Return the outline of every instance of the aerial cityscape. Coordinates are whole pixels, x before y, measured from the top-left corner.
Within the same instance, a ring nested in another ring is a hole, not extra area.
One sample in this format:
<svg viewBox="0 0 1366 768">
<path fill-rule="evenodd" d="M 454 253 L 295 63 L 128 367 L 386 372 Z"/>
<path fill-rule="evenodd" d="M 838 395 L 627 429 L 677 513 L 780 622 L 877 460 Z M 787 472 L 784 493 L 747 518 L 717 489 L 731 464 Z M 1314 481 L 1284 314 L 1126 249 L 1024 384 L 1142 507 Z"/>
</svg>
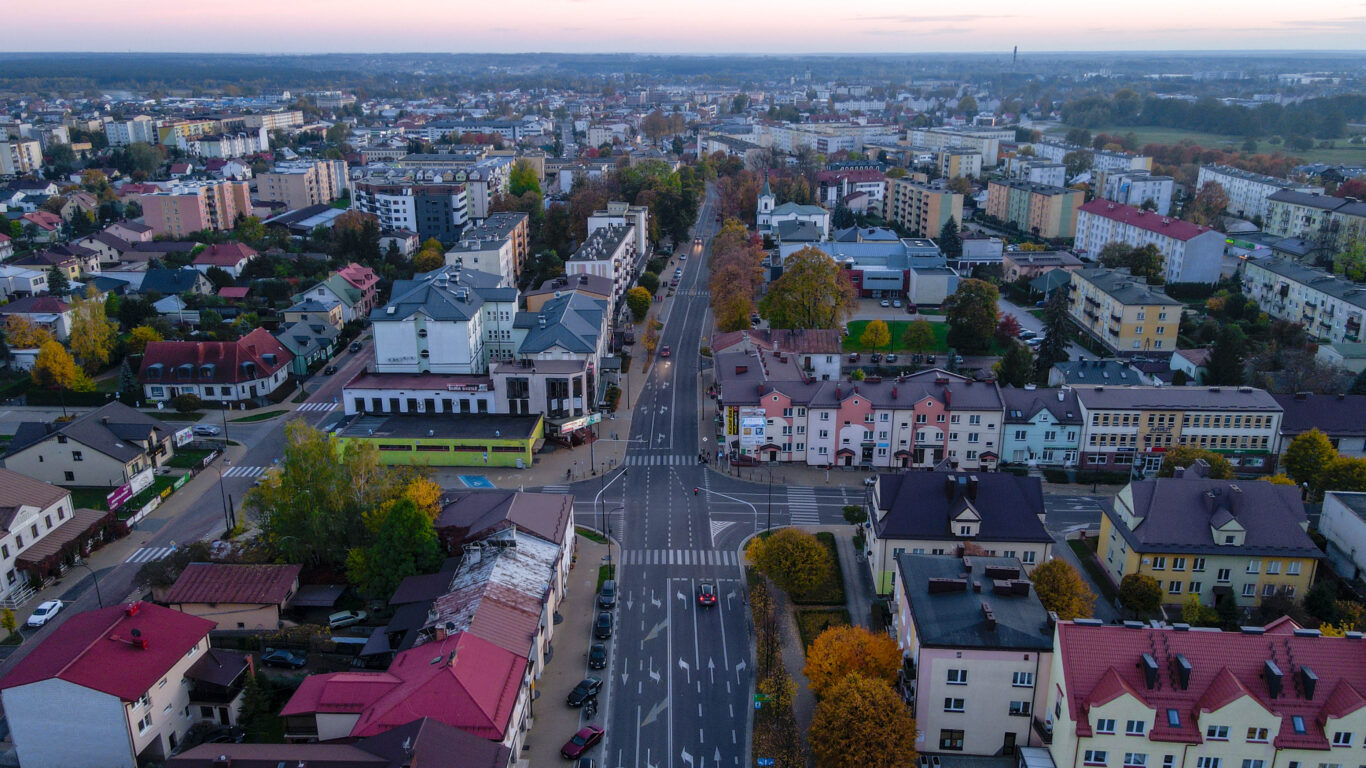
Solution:
<svg viewBox="0 0 1366 768">
<path fill-rule="evenodd" d="M 930 11 L 874 0 L 833 19 L 812 3 L 646 7 L 607 0 L 453 9 L 436 2 L 240 4 L 229 22 L 203 8 L 154 0 L 132 10 L 9 8 L 0 54 L 0 767 L 37 768 L 1349 768 L 1366 764 L 1366 62 L 1361 10 L 1157 2 L 1125 9 L 1058 1 L 1036 10 L 999 2 Z"/>
</svg>

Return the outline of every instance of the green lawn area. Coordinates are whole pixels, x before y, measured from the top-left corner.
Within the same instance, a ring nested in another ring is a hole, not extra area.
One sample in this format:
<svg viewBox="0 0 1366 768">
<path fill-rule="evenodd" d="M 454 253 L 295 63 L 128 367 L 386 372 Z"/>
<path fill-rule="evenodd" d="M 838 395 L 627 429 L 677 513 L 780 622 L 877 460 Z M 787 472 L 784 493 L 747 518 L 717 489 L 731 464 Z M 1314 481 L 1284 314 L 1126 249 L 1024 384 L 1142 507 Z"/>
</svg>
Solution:
<svg viewBox="0 0 1366 768">
<path fill-rule="evenodd" d="M 576 533 L 591 541 L 601 544 L 606 543 L 606 537 L 587 528 L 580 526 L 576 526 Z"/>
<path fill-rule="evenodd" d="M 842 605 L 845 601 L 845 594 L 842 573 L 833 534 L 828 532 L 816 533 L 817 540 L 828 550 L 830 564 L 820 584 L 809 593 L 789 595 L 795 605 Z"/>
<path fill-rule="evenodd" d="M 107 496 L 113 489 L 109 488 L 89 487 L 68 487 L 67 490 L 71 492 L 73 507 L 78 508 L 84 508 L 100 510 L 108 510 Z"/>
<path fill-rule="evenodd" d="M 870 320 L 856 320 L 846 324 L 850 334 L 842 339 L 843 350 L 847 352 L 884 352 L 902 353 L 910 351 L 901 341 L 912 320 L 895 320 L 888 323 L 891 339 L 890 349 L 886 347 L 875 349 L 862 345 L 859 341 Z M 946 322 L 930 322 L 934 334 L 935 346 L 925 352 L 931 354 L 945 354 L 949 349 L 947 339 L 948 327 Z M 1006 352 L 994 341 L 987 354 L 999 356 Z"/>
<path fill-rule="evenodd" d="M 846 608 L 797 608 L 795 616 L 804 651 L 826 629 L 832 626 L 850 625 L 851 621 Z"/>
<path fill-rule="evenodd" d="M 1140 146 L 1151 143 L 1168 144 L 1177 144 L 1183 140 L 1190 140 L 1208 149 L 1240 150 L 1246 138 L 1236 136 L 1160 127 L 1112 127 L 1092 129 L 1091 134 L 1105 133 L 1121 136 L 1132 131 L 1136 135 Z M 1333 140 L 1334 147 L 1329 149 L 1293 150 L 1283 145 L 1274 145 L 1264 139 L 1258 141 L 1257 152 L 1265 154 L 1279 153 L 1289 156 L 1301 158 L 1306 162 L 1322 162 L 1332 164 L 1366 164 L 1366 145 L 1351 145 L 1344 139 Z M 1063 133 L 1068 129 L 1064 127 L 1057 134 Z"/>
<path fill-rule="evenodd" d="M 184 469 L 191 469 L 199 467 L 201 463 L 211 452 L 207 450 L 200 450 L 185 448 L 181 448 L 176 450 L 175 454 L 165 464 L 165 466 Z"/>
<path fill-rule="evenodd" d="M 1098 541 L 1093 537 L 1084 541 L 1079 539 L 1068 539 L 1067 542 L 1082 563 L 1090 578 L 1101 591 L 1104 599 L 1112 603 L 1117 596 L 1108 576 L 1104 573 L 1095 557 L 1096 551 L 1091 543 Z"/>
<path fill-rule="evenodd" d="M 596 592 L 601 592 L 602 586 L 605 581 L 614 579 L 614 575 L 615 565 L 602 565 L 599 567 Z"/>
<path fill-rule="evenodd" d="M 271 410 L 229 420 L 234 423 L 249 422 L 256 422 L 266 420 L 289 412 L 286 410 Z"/>
</svg>

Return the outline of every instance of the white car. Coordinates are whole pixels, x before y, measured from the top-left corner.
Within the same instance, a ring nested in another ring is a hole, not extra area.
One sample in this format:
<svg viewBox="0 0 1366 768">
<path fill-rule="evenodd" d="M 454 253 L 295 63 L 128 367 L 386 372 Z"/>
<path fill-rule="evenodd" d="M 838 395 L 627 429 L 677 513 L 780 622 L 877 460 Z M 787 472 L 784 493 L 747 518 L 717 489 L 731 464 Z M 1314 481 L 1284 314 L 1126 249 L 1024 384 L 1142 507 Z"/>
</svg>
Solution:
<svg viewBox="0 0 1366 768">
<path fill-rule="evenodd" d="M 890 301 L 885 299 L 880 301 L 880 307 L 885 308 L 890 308 Z"/>
<path fill-rule="evenodd" d="M 220 427 L 213 425 L 203 424 L 205 425 L 197 425 L 192 428 L 192 434 L 199 436 L 218 436 L 222 431 Z"/>
<path fill-rule="evenodd" d="M 333 629 L 337 629 L 352 626 L 358 624 L 367 618 L 367 612 L 362 610 L 347 610 L 334 613 L 329 616 L 329 626 Z"/>
<path fill-rule="evenodd" d="M 37 607 L 27 621 L 26 626 L 34 628 L 41 627 L 53 618 L 63 607 L 63 603 L 59 600 L 53 600 L 44 602 Z"/>
</svg>

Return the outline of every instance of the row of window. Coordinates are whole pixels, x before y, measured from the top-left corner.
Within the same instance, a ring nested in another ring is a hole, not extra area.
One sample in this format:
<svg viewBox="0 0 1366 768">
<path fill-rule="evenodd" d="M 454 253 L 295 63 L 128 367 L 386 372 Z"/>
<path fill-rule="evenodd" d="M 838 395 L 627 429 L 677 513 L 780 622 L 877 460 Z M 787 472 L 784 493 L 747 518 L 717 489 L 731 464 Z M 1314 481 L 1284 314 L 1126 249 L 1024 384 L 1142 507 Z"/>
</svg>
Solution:
<svg viewBox="0 0 1366 768">
<path fill-rule="evenodd" d="M 1245 574 L 1257 574 L 1262 572 L 1262 563 L 1260 558 L 1250 558 L 1245 565 Z M 1159 555 L 1152 557 L 1149 565 L 1152 570 L 1158 571 L 1167 569 L 1168 563 L 1168 557 Z M 1170 559 L 1171 571 L 1182 571 L 1186 569 L 1187 557 L 1175 556 Z M 1282 561 L 1278 560 L 1268 560 L 1265 569 L 1266 575 L 1278 575 L 1281 571 Z M 1301 571 L 1301 560 L 1292 560 L 1285 563 L 1287 575 L 1299 575 Z M 1191 558 L 1191 571 L 1196 572 L 1204 572 L 1206 564 L 1205 558 L 1201 557 Z M 1230 569 L 1222 567 L 1219 571 L 1219 581 L 1228 581 Z"/>
<path fill-rule="evenodd" d="M 992 549 L 983 550 L 986 557 L 997 557 L 1014 558 L 1018 555 L 1016 550 L 1007 550 L 999 551 Z M 1037 562 L 1037 552 L 1030 550 L 1026 550 L 1018 553 L 1020 561 L 1025 565 L 1031 565 Z M 932 548 L 928 554 L 942 555 L 947 553 L 945 548 Z M 922 547 L 916 547 L 911 550 L 912 554 L 926 554 L 926 549 Z M 905 548 L 897 547 L 893 553 L 894 557 L 905 553 Z M 1016 673 L 1030 675 L 1030 682 L 1023 685 L 1032 685 L 1032 673 Z"/>
<path fill-rule="evenodd" d="M 1008 707 L 1008 714 L 1012 716 L 1029 716 L 1031 713 L 1031 702 L 1027 700 L 1019 700 L 1017 701 L 1010 701 Z M 947 697 L 944 700 L 943 711 L 947 713 L 961 713 L 965 712 L 965 698 Z"/>
<path fill-rule="evenodd" d="M 950 685 L 966 685 L 968 681 L 968 669 L 951 668 L 946 670 L 946 682 Z M 1012 687 L 1034 687 L 1034 673 L 1027 671 L 1017 671 L 1012 674 Z"/>
<path fill-rule="evenodd" d="M 1270 428 L 1272 424 L 1272 415 L 1240 414 L 1198 414 L 1184 413 L 1180 424 L 1184 427 L 1225 428 Z M 1092 413 L 1091 418 L 1091 426 L 1139 426 L 1141 422 L 1140 413 Z M 1146 418 L 1146 427 L 1176 426 L 1176 413 L 1165 414 L 1148 414 Z"/>
</svg>

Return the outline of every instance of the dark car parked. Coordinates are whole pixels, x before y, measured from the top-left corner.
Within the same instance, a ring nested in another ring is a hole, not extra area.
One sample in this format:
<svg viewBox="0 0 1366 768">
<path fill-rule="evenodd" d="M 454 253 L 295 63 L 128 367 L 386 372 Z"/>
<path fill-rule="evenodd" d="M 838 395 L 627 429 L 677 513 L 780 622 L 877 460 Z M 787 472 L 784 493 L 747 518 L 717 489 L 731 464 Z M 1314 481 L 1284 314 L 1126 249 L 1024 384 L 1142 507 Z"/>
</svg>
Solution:
<svg viewBox="0 0 1366 768">
<path fill-rule="evenodd" d="M 604 644 L 596 643 L 590 647 L 588 662 L 589 669 L 599 670 L 604 669 L 607 663 L 607 652 Z"/>
<path fill-rule="evenodd" d="M 602 679 L 591 677 L 587 677 L 577 684 L 573 690 L 567 695 L 567 704 L 572 707 L 580 707 L 589 699 L 595 697 L 602 686 Z"/>
<path fill-rule="evenodd" d="M 611 613 L 604 611 L 598 614 L 594 627 L 594 637 L 598 639 L 607 639 L 611 637 L 613 630 L 613 618 Z"/>
<path fill-rule="evenodd" d="M 273 649 L 267 648 L 261 656 L 262 663 L 268 666 L 281 667 L 296 669 L 300 669 L 306 666 L 307 662 L 306 654 L 285 649 Z"/>
</svg>

